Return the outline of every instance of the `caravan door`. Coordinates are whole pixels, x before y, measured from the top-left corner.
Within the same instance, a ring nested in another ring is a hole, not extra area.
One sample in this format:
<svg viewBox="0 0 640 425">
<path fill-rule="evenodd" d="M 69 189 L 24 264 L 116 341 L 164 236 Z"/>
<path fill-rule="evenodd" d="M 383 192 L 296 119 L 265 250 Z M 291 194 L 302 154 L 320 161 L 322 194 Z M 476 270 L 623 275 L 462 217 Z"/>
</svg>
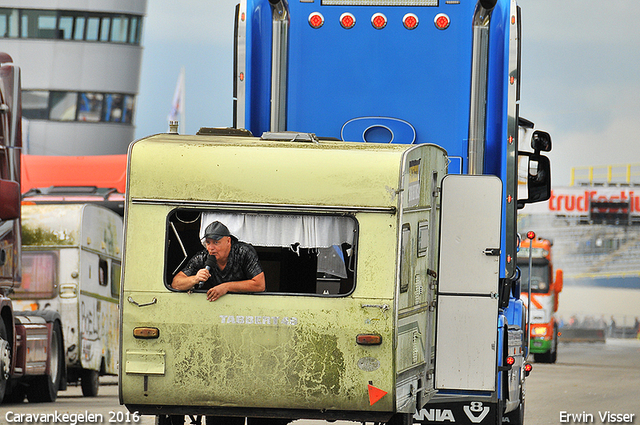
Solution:
<svg viewBox="0 0 640 425">
<path fill-rule="evenodd" d="M 447 175 L 443 181 L 438 289 L 437 296 L 436 354 L 435 361 L 435 385 L 437 390 L 449 390 L 496 391 L 498 294 L 500 251 L 500 239 L 502 184 L 498 177 L 491 176 Z"/>
</svg>

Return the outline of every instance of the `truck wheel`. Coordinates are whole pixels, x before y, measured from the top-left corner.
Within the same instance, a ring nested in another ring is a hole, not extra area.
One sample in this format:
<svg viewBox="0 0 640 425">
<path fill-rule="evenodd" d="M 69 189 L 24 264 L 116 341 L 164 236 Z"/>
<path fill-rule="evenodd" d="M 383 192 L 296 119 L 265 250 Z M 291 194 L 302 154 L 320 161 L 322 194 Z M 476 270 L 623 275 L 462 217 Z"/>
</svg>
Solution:
<svg viewBox="0 0 640 425">
<path fill-rule="evenodd" d="M 88 397 L 94 397 L 98 395 L 99 387 L 99 375 L 98 371 L 86 369 L 82 369 L 81 382 L 82 392 L 83 396 Z"/>
<path fill-rule="evenodd" d="M 54 321 L 53 328 L 50 351 L 50 374 L 46 375 L 40 376 L 33 380 L 27 391 L 27 397 L 29 402 L 53 402 L 57 399 L 57 394 L 64 371 L 65 363 L 63 352 L 63 343 L 61 327 L 59 321 Z"/>
<path fill-rule="evenodd" d="M 160 415 L 156 416 L 156 425 L 184 425 L 185 419 L 186 418 L 182 415 Z"/>
<path fill-rule="evenodd" d="M 554 329 L 554 337 L 552 347 L 552 352 L 550 356 L 550 363 L 556 363 L 557 359 L 558 343 L 558 330 L 555 326 Z"/>
<path fill-rule="evenodd" d="M 8 336 L 5 325 L 0 317 L 0 404 L 2 401 L 6 391 L 10 375 L 11 355 L 11 347 L 9 343 Z"/>
<path fill-rule="evenodd" d="M 519 425 L 523 425 L 524 421 L 525 407 L 525 401 L 522 389 L 520 391 L 520 402 L 518 408 L 513 411 L 504 415 L 509 419 L 509 424 Z"/>
<path fill-rule="evenodd" d="M 387 423 L 387 425 L 412 425 L 413 423 L 413 415 L 409 413 L 395 413 L 390 419 Z"/>
</svg>

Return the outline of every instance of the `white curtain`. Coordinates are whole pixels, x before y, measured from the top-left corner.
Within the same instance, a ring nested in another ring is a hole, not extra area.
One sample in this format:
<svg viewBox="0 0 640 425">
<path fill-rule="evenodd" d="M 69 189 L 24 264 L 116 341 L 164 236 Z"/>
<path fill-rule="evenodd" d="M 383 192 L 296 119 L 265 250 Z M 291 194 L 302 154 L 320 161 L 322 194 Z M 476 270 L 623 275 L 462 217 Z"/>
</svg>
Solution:
<svg viewBox="0 0 640 425">
<path fill-rule="evenodd" d="M 226 225 L 231 233 L 240 240 L 256 246 L 275 247 L 291 247 L 296 245 L 300 248 L 329 248 L 346 242 L 353 246 L 355 234 L 355 222 L 352 218 L 339 216 L 325 216 L 270 214 L 216 213 L 203 213 L 200 232 L 200 238 L 204 238 L 204 231 L 211 222 L 218 221 Z"/>
</svg>

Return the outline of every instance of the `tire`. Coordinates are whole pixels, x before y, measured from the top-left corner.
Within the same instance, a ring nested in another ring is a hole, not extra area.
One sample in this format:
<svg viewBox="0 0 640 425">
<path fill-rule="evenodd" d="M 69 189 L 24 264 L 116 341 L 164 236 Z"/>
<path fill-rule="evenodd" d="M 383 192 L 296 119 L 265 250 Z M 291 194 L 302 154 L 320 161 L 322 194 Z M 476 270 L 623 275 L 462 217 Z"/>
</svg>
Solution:
<svg viewBox="0 0 640 425">
<path fill-rule="evenodd" d="M 554 327 L 554 336 L 553 351 L 550 356 L 550 363 L 556 363 L 557 359 L 558 347 L 558 329 Z"/>
<path fill-rule="evenodd" d="M 82 392 L 83 396 L 88 397 L 94 397 L 98 395 L 99 389 L 99 375 L 98 371 L 86 369 L 83 369 L 81 375 L 81 384 Z"/>
<path fill-rule="evenodd" d="M 247 425 L 287 425 L 290 421 L 289 419 L 273 418 L 257 418 L 247 417 Z"/>
<path fill-rule="evenodd" d="M 387 423 L 387 425 L 412 425 L 413 423 L 413 414 L 407 413 L 396 413 L 391 417 Z"/>
<path fill-rule="evenodd" d="M 18 384 L 12 388 L 10 393 L 6 392 L 4 399 L 4 403 L 20 404 L 24 401 L 26 393 L 25 389 L 22 385 Z"/>
<path fill-rule="evenodd" d="M 525 401 L 522 389 L 520 391 L 520 402 L 518 408 L 515 410 L 504 415 L 508 418 L 508 423 L 511 425 L 523 425 L 524 423 L 525 405 Z"/>
<path fill-rule="evenodd" d="M 11 355 L 11 347 L 5 325 L 2 319 L 0 317 L 0 404 L 3 401 L 8 384 L 10 375 Z"/>
<path fill-rule="evenodd" d="M 29 402 L 55 402 L 61 381 L 64 374 L 65 362 L 63 348 L 63 343 L 61 327 L 59 321 L 54 321 L 53 326 L 50 351 L 51 355 L 50 361 L 50 374 L 37 377 L 31 383 L 27 391 L 27 397 Z"/>
<path fill-rule="evenodd" d="M 184 425 L 185 418 L 181 415 L 160 415 L 156 416 L 156 425 Z"/>
</svg>

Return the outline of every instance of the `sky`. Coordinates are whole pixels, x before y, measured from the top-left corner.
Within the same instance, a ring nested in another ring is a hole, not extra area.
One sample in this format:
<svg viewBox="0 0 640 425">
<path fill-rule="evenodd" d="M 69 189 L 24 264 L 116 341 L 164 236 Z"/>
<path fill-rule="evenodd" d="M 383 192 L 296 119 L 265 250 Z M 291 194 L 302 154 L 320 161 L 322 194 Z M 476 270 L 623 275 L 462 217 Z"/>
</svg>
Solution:
<svg viewBox="0 0 640 425">
<path fill-rule="evenodd" d="M 636 0 L 518 0 L 522 10 L 522 61 L 520 114 L 551 134 L 554 148 L 549 154 L 552 165 L 552 181 L 554 186 L 569 186 L 572 167 L 598 166 L 624 164 L 640 164 L 640 46 L 640 2 Z M 182 0 L 178 6 L 172 0 L 148 0 L 147 15 L 144 25 L 143 44 L 144 48 L 140 87 L 136 115 L 136 138 L 166 131 L 168 114 L 180 69 L 185 67 L 186 83 L 186 127 L 181 122 L 181 129 L 192 135 L 201 127 L 232 126 L 232 76 L 234 7 L 238 0 Z"/>
</svg>

